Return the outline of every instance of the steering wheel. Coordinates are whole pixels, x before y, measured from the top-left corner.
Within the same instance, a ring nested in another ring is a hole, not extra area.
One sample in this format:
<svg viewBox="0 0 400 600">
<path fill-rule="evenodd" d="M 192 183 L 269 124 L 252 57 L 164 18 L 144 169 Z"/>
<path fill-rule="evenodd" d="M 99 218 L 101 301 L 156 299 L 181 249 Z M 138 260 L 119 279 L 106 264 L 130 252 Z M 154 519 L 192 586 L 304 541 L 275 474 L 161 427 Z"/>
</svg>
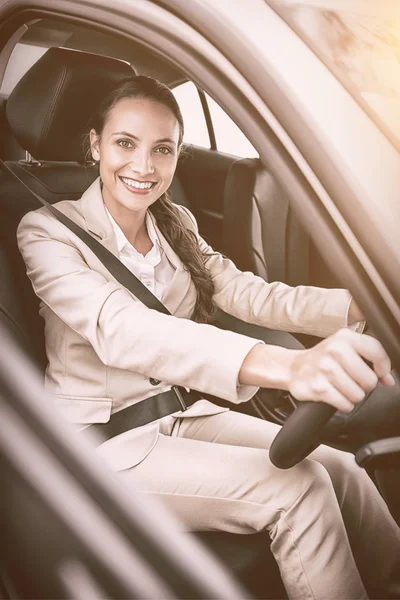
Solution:
<svg viewBox="0 0 400 600">
<path fill-rule="evenodd" d="M 274 440 L 269 451 L 270 459 L 273 465 L 281 469 L 287 469 L 292 467 L 299 463 L 321 444 L 325 427 L 330 419 L 338 410 L 332 406 L 323 402 L 304 401 L 300 402 L 292 399 L 292 405 L 297 407 L 288 417 L 284 422 L 282 428 L 277 435 Z M 365 395 L 364 401 L 358 405 L 359 407 L 367 400 L 371 393 L 371 391 Z M 369 361 L 365 360 L 367 365 L 372 366 Z"/>
<path fill-rule="evenodd" d="M 322 433 L 324 427 L 336 411 L 333 406 L 320 402 L 304 401 L 299 403 L 295 411 L 288 417 L 280 431 L 275 438 L 271 446 L 269 454 L 272 464 L 281 469 L 287 469 L 294 466 L 309 455 L 321 442 Z"/>
</svg>

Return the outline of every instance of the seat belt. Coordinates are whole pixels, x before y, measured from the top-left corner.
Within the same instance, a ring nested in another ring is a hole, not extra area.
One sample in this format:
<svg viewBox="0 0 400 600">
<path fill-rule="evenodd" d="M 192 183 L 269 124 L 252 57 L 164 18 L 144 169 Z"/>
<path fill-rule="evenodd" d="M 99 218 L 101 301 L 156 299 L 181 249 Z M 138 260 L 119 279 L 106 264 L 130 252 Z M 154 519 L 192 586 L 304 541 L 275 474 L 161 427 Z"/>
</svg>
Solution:
<svg viewBox="0 0 400 600">
<path fill-rule="evenodd" d="M 44 206 L 66 227 L 71 231 L 85 243 L 118 282 L 149 308 L 168 315 L 171 315 L 170 311 L 160 301 L 119 259 L 111 252 L 91 235 L 81 227 L 34 191 L 0 159 L 0 167 L 14 178 Z"/>
</svg>

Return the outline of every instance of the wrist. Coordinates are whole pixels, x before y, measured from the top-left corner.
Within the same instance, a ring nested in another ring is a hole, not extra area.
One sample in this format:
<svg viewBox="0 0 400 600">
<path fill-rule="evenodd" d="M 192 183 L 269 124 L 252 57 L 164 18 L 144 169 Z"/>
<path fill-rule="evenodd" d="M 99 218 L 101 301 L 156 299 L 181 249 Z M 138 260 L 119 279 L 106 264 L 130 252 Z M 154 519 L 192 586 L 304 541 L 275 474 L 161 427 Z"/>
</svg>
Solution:
<svg viewBox="0 0 400 600">
<path fill-rule="evenodd" d="M 251 385 L 268 388 L 288 390 L 292 377 L 292 370 L 293 364 L 296 358 L 304 350 L 294 350 L 272 345 L 256 344 L 248 354 L 243 362 L 239 375 L 239 383 L 245 385 Z"/>
</svg>

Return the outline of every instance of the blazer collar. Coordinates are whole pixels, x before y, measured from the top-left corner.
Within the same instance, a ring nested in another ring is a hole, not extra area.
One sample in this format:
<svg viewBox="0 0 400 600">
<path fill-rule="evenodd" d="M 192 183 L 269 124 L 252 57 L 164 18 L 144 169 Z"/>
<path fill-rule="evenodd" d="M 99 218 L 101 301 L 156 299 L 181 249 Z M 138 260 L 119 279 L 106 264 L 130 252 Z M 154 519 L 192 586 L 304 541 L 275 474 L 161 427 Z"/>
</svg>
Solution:
<svg viewBox="0 0 400 600">
<path fill-rule="evenodd" d="M 102 196 L 100 181 L 100 177 L 98 177 L 83 194 L 80 201 L 81 203 L 83 215 L 85 219 L 87 230 L 99 238 L 104 246 L 105 246 L 118 257 L 119 253 L 117 240 L 114 229 L 106 211 Z M 149 213 L 150 218 L 153 224 L 162 248 L 170 261 L 177 270 L 184 270 L 183 263 L 167 241 L 158 227 L 153 215 Z"/>
<path fill-rule="evenodd" d="M 84 218 L 86 223 L 87 230 L 101 240 L 102 244 L 118 257 L 118 249 L 117 240 L 110 220 L 107 215 L 101 192 L 100 177 L 98 177 L 83 194 L 80 201 Z"/>
</svg>

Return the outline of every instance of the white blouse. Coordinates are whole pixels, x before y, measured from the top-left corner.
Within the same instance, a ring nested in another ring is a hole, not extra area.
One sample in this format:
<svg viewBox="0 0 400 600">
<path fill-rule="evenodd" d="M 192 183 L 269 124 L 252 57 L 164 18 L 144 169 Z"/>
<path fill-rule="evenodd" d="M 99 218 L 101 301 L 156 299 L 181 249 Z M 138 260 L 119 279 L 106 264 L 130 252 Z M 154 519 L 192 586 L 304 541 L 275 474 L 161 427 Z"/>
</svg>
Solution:
<svg viewBox="0 0 400 600">
<path fill-rule="evenodd" d="M 149 252 L 145 255 L 138 252 L 127 239 L 125 235 L 108 210 L 105 205 L 106 212 L 110 220 L 113 227 L 117 242 L 117 246 L 120 260 L 160 301 L 166 289 L 170 284 L 173 278 L 175 271 L 175 267 L 171 264 L 160 243 L 150 215 L 146 212 L 146 223 L 147 231 L 153 246 Z"/>
</svg>

